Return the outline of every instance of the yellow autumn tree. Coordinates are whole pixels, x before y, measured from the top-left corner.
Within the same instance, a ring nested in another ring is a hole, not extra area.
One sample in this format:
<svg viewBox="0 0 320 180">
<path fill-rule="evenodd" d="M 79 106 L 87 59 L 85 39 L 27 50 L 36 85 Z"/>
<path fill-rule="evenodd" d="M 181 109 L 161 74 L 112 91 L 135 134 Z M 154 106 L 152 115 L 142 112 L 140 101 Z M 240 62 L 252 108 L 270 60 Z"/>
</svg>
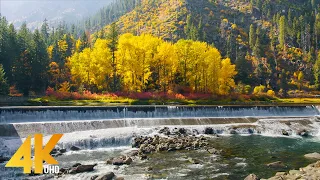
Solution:
<svg viewBox="0 0 320 180">
<path fill-rule="evenodd" d="M 73 79 L 77 85 L 81 85 L 81 84 L 85 85 L 89 88 L 95 88 L 100 91 L 106 89 L 108 76 L 110 76 L 111 70 L 111 54 L 107 46 L 107 40 L 97 39 L 94 46 L 92 50 L 90 48 L 86 48 L 80 53 L 76 53 L 69 59 L 69 63 L 71 74 Z"/>
<path fill-rule="evenodd" d="M 235 87 L 234 77 L 237 73 L 235 69 L 235 65 L 232 65 L 230 60 L 231 59 L 227 58 L 223 60 L 222 59 L 221 65 L 219 81 L 219 94 L 224 95 L 230 94 L 229 93 L 231 88 Z"/>
<path fill-rule="evenodd" d="M 131 34 L 125 34 L 119 37 L 119 45 L 117 55 L 117 59 L 119 60 L 121 69 L 120 70 L 123 76 L 124 86 L 127 91 L 134 91 L 139 92 L 144 91 L 151 75 L 151 63 L 154 62 L 154 59 L 157 52 L 157 48 L 161 41 L 160 39 L 149 35 L 134 36 Z"/>
<path fill-rule="evenodd" d="M 157 51 L 156 61 L 154 65 L 158 75 L 158 83 L 160 86 L 162 91 L 166 92 L 169 89 L 173 89 L 172 85 L 174 80 L 174 76 L 177 70 L 178 66 L 178 60 L 173 44 L 168 42 L 163 42 L 158 46 Z"/>
</svg>

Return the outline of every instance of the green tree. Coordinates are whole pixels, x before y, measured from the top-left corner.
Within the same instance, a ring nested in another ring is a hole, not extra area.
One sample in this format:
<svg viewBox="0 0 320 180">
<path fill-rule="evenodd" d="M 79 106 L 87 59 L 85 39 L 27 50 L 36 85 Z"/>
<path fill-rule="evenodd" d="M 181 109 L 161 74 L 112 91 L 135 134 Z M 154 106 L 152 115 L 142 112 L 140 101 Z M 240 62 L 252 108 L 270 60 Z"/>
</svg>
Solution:
<svg viewBox="0 0 320 180">
<path fill-rule="evenodd" d="M 320 88 L 320 53 L 318 53 L 318 56 L 315 63 L 313 67 L 313 72 L 315 80 L 315 86 L 316 84 L 318 91 Z"/>
<path fill-rule="evenodd" d="M 281 16 L 280 18 L 279 25 L 279 43 L 281 48 L 284 48 L 285 44 L 285 38 L 286 34 L 285 31 L 286 27 L 285 26 L 285 16 Z"/>
<path fill-rule="evenodd" d="M 47 51 L 46 48 L 45 42 L 39 31 L 39 30 L 36 29 L 33 35 L 33 39 L 31 47 L 32 59 L 31 65 L 32 71 L 32 89 L 37 92 L 44 92 L 45 89 L 48 81 L 48 77 L 47 73 L 49 64 Z"/>
<path fill-rule="evenodd" d="M 46 44 L 49 44 L 49 26 L 47 22 L 47 20 L 46 18 L 43 22 L 42 26 L 41 27 L 41 34 Z"/>
<path fill-rule="evenodd" d="M 107 39 L 109 40 L 108 47 L 112 55 L 112 65 L 111 63 L 113 74 L 113 80 L 112 89 L 114 92 L 117 91 L 118 84 L 117 81 L 117 65 L 116 56 L 115 54 L 118 48 L 119 33 L 119 29 L 116 23 L 112 23 L 110 26 L 109 32 L 107 34 Z"/>
<path fill-rule="evenodd" d="M 0 95 L 7 95 L 9 91 L 9 87 L 7 83 L 7 80 L 5 74 L 6 74 L 3 68 L 3 66 L 4 65 L 0 64 Z"/>
<path fill-rule="evenodd" d="M 253 24 L 250 25 L 249 38 L 249 45 L 251 49 L 252 51 L 254 47 L 256 42 L 256 33 L 255 28 Z"/>
</svg>

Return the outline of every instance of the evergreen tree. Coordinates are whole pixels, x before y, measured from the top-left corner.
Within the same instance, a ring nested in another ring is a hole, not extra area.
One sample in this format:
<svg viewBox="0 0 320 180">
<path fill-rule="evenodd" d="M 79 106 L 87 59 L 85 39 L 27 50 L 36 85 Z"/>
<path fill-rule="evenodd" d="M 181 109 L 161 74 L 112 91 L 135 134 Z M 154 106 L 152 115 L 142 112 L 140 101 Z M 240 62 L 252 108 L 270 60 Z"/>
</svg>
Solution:
<svg viewBox="0 0 320 180">
<path fill-rule="evenodd" d="M 4 65 L 0 64 L 0 95 L 7 95 L 9 92 L 9 88 L 5 74 L 6 74 L 3 68 L 3 66 Z"/>
<path fill-rule="evenodd" d="M 42 26 L 41 27 L 41 34 L 46 44 L 49 44 L 49 26 L 47 22 L 47 20 L 46 18 L 43 22 Z"/>
<path fill-rule="evenodd" d="M 45 89 L 48 81 L 47 70 L 48 72 L 48 66 L 49 64 L 48 59 L 49 59 L 47 54 L 45 42 L 41 35 L 40 36 L 40 32 L 36 29 L 33 35 L 32 48 L 32 61 L 31 65 L 32 71 L 31 76 L 32 74 L 32 89 L 37 92 L 44 92 Z"/>
<path fill-rule="evenodd" d="M 256 42 L 256 32 L 253 24 L 250 25 L 249 38 L 249 45 L 251 49 L 252 51 L 254 47 Z"/>
<path fill-rule="evenodd" d="M 112 66 L 111 64 L 113 71 L 113 82 L 112 89 L 114 92 L 117 91 L 118 84 L 117 81 L 117 63 L 115 54 L 117 50 L 119 35 L 119 29 L 116 23 L 112 23 L 110 27 L 109 31 L 107 35 L 107 40 L 108 38 L 109 42 L 108 46 L 112 55 Z"/>
<path fill-rule="evenodd" d="M 285 30 L 286 29 L 285 24 L 285 16 L 281 16 L 279 22 L 279 43 L 281 48 L 284 48 L 285 44 L 285 39 L 286 35 Z"/>
</svg>

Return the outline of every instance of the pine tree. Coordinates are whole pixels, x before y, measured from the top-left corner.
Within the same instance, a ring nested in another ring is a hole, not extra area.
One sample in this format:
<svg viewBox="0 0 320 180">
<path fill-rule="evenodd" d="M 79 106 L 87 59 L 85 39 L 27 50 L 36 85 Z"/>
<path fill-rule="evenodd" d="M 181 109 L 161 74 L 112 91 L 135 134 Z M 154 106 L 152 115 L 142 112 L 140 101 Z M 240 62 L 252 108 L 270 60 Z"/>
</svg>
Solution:
<svg viewBox="0 0 320 180">
<path fill-rule="evenodd" d="M 286 29 L 285 24 L 285 16 L 281 16 L 279 22 L 279 43 L 281 48 L 284 48 L 285 44 L 285 38 L 286 34 L 285 29 Z"/>
<path fill-rule="evenodd" d="M 261 46 L 260 42 L 260 38 L 258 36 L 256 39 L 255 45 L 253 49 L 253 52 L 256 57 L 260 58 L 261 56 L 261 47 L 259 46 Z"/>
<path fill-rule="evenodd" d="M 49 44 L 49 26 L 47 22 L 47 20 L 46 18 L 43 22 L 42 26 L 41 27 L 41 34 L 44 40 L 47 45 Z"/>
<path fill-rule="evenodd" d="M 45 90 L 47 82 L 48 82 L 48 77 L 47 73 L 48 69 L 47 68 L 49 64 L 48 60 L 48 56 L 45 42 L 38 29 L 36 29 L 33 35 L 32 47 L 31 51 L 32 59 L 31 65 L 32 73 L 32 89 L 37 92 L 42 92 Z"/>
<path fill-rule="evenodd" d="M 107 39 L 110 41 L 108 45 L 109 49 L 112 54 L 112 60 L 113 78 L 113 83 L 112 90 L 115 92 L 117 89 L 117 63 L 115 54 L 117 50 L 118 43 L 119 37 L 119 29 L 116 23 L 112 23 L 110 27 L 109 31 L 107 35 Z"/>
<path fill-rule="evenodd" d="M 253 24 L 250 25 L 249 38 L 249 45 L 251 49 L 252 51 L 254 47 L 256 42 L 256 32 Z"/>
<path fill-rule="evenodd" d="M 7 95 L 9 91 L 9 87 L 7 83 L 6 74 L 3 68 L 3 66 L 4 65 L 0 64 L 0 95 Z"/>
</svg>

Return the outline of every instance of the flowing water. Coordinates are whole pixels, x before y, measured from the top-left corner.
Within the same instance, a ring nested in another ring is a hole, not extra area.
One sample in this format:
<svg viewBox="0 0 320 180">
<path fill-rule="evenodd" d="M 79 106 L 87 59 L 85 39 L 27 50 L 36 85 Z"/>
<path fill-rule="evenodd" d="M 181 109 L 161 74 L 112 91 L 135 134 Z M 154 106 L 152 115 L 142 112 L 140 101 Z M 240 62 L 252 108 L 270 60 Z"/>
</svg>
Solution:
<svg viewBox="0 0 320 180">
<path fill-rule="evenodd" d="M 198 107 L 176 106 L 142 107 L 90 107 L 86 108 L 80 107 L 16 108 L 0 108 L 0 155 L 11 156 L 20 145 L 26 136 L 35 133 L 42 133 L 46 135 L 45 142 L 50 138 L 49 134 L 58 133 L 65 133 L 58 145 L 67 149 L 74 145 L 81 147 L 82 151 L 76 152 L 68 152 L 64 155 L 57 158 L 60 167 L 66 167 L 76 163 L 90 164 L 99 163 L 94 172 L 65 176 L 61 179 L 90 179 L 93 175 L 111 171 L 128 179 L 237 179 L 243 179 L 246 175 L 253 173 L 266 178 L 271 176 L 278 171 L 296 169 L 313 162 L 302 157 L 305 153 L 319 152 L 320 146 L 320 124 L 318 107 L 314 106 L 290 107 L 216 107 L 206 106 Z M 130 149 L 131 139 L 137 135 L 152 135 L 157 134 L 159 128 L 165 126 L 170 128 L 181 127 L 203 133 L 206 127 L 212 128 L 215 133 L 220 134 L 221 138 L 210 138 L 210 142 L 215 148 L 224 150 L 222 156 L 211 155 L 205 150 L 159 153 L 151 155 L 147 161 L 136 160 L 129 166 L 117 167 L 105 164 L 106 159 L 118 156 Z M 0 179 L 18 179 L 23 177 L 21 169 L 12 169 L 4 168 L 4 162 L 0 167 Z M 281 160 L 287 167 L 277 169 L 267 168 L 265 164 Z M 297 134 L 302 129 L 308 130 L 310 138 L 302 138 Z M 189 159 L 196 159 L 201 164 L 192 164 Z M 289 137 L 283 136 L 283 131 L 288 133 Z"/>
</svg>

